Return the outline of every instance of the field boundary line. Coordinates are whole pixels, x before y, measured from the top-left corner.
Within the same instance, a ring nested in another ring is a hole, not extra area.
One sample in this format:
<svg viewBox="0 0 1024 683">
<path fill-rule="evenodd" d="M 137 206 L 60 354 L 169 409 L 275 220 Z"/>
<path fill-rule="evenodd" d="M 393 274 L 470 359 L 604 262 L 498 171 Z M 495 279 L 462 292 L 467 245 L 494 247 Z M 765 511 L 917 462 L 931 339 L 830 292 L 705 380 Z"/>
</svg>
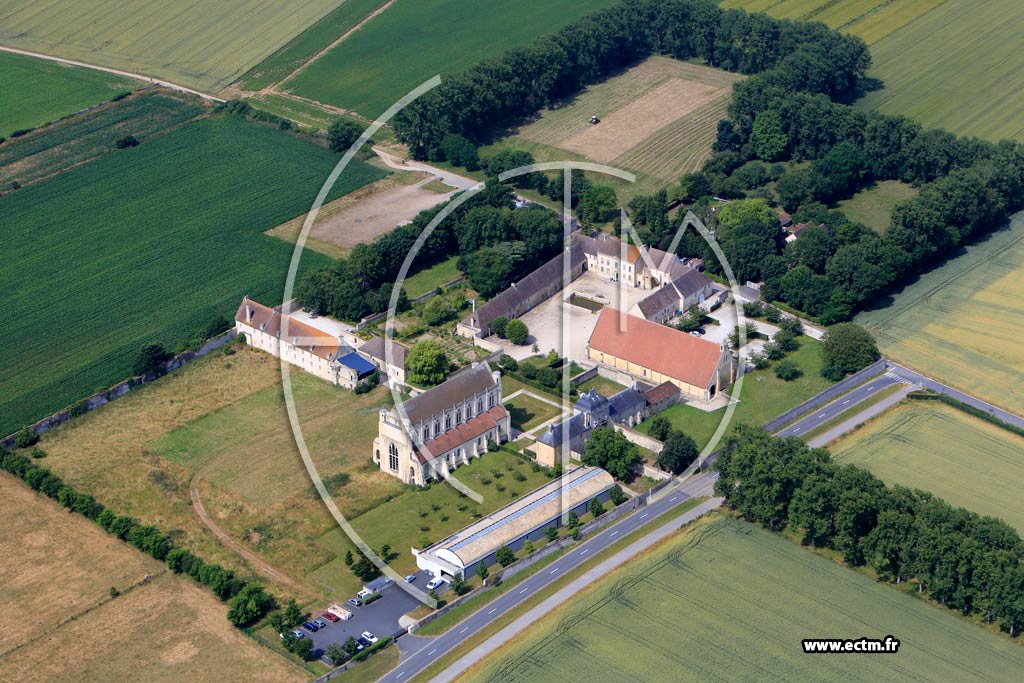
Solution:
<svg viewBox="0 0 1024 683">
<path fill-rule="evenodd" d="M 310 65 L 316 62 L 324 55 L 366 24 L 394 4 L 395 0 L 389 0 L 388 2 L 374 11 L 327 46 L 313 55 L 295 70 L 287 75 L 275 84 L 267 88 L 266 91 L 278 94 L 282 94 L 278 89 L 282 87 L 286 82 L 303 71 Z"/>
<path fill-rule="evenodd" d="M 23 55 L 55 62 L 109 73 L 167 87 L 171 89 L 192 94 L 213 102 L 224 102 L 224 99 L 171 82 L 139 74 L 54 56 L 0 45 L 0 51 Z"/>
</svg>

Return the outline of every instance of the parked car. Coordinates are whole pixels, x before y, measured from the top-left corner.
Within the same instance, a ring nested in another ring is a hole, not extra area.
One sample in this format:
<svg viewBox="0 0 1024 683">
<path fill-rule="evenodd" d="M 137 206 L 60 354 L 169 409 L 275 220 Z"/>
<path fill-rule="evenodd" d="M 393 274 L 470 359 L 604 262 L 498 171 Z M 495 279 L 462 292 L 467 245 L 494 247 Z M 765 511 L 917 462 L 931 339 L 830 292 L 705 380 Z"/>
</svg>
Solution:
<svg viewBox="0 0 1024 683">
<path fill-rule="evenodd" d="M 351 598 L 347 600 L 348 604 L 354 607 L 358 607 L 362 606 L 362 601 L 358 598 Z"/>
<path fill-rule="evenodd" d="M 377 643 L 378 639 L 373 633 L 368 631 L 363 631 L 360 637 L 367 640 L 371 643 Z"/>
<path fill-rule="evenodd" d="M 296 639 L 300 639 L 305 638 L 305 633 L 304 633 L 299 629 L 293 629 L 292 632 L 296 638 Z"/>
<path fill-rule="evenodd" d="M 359 649 L 368 647 L 372 644 L 369 640 L 361 636 L 357 639 L 357 642 L 363 647 Z"/>
<path fill-rule="evenodd" d="M 369 590 L 364 588 L 357 593 L 357 597 L 364 600 L 374 594 L 374 591 Z"/>
<path fill-rule="evenodd" d="M 307 621 L 302 624 L 303 628 L 311 633 L 314 633 L 319 630 L 319 626 L 313 622 Z"/>
<path fill-rule="evenodd" d="M 415 574 L 411 574 L 413 575 L 408 575 L 404 577 L 405 582 L 408 583 L 413 583 L 416 579 L 417 578 Z"/>
<path fill-rule="evenodd" d="M 340 617 L 329 611 L 324 611 L 321 616 L 331 622 L 336 622 L 340 621 Z"/>
<path fill-rule="evenodd" d="M 441 577 L 433 577 L 426 585 L 426 590 L 434 590 L 446 583 L 445 579 Z"/>
<path fill-rule="evenodd" d="M 314 624 L 318 626 L 318 628 L 326 628 L 329 623 L 322 618 L 317 618 L 313 620 Z"/>
</svg>

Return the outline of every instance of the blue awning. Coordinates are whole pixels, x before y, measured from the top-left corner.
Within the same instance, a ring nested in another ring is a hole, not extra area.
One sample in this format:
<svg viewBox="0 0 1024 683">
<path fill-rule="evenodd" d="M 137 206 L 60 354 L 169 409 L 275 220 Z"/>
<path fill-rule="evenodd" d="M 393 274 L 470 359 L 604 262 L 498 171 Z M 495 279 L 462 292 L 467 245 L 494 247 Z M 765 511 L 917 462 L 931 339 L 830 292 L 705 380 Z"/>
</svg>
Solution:
<svg viewBox="0 0 1024 683">
<path fill-rule="evenodd" d="M 338 362 L 356 371 L 360 379 L 371 374 L 377 369 L 375 365 L 355 352 L 351 352 L 338 358 Z"/>
</svg>

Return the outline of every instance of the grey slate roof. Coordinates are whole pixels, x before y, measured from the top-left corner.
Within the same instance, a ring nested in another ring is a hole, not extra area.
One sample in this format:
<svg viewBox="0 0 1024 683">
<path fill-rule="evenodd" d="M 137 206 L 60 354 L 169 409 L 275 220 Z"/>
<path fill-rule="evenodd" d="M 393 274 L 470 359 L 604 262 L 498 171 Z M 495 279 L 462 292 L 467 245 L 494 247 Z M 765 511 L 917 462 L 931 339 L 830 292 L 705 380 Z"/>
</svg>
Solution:
<svg viewBox="0 0 1024 683">
<path fill-rule="evenodd" d="M 673 286 L 670 284 L 661 287 L 637 303 L 637 305 L 644 317 L 648 318 L 670 306 L 678 306 L 680 297 Z"/>
<path fill-rule="evenodd" d="M 417 424 L 452 407 L 473 395 L 482 393 L 495 386 L 495 380 L 487 363 L 474 363 L 473 365 L 457 373 L 444 382 L 406 401 L 402 404 L 411 424 Z"/>
<path fill-rule="evenodd" d="M 672 284 L 677 291 L 680 297 L 689 297 L 694 295 L 708 286 L 711 281 L 707 276 L 695 269 L 689 269 L 684 273 L 673 280 Z"/>
<path fill-rule="evenodd" d="M 579 413 L 560 423 L 550 425 L 549 429 L 542 434 L 536 441 L 552 447 L 558 447 L 564 440 L 571 441 L 579 437 L 587 431 L 585 424 L 585 414 Z"/>
<path fill-rule="evenodd" d="M 375 336 L 359 347 L 358 351 L 366 355 L 383 362 L 385 361 L 385 340 L 381 337 Z M 406 347 L 396 342 L 392 342 L 392 350 L 394 365 L 404 369 L 405 365 Z"/>
<path fill-rule="evenodd" d="M 590 389 L 589 391 L 581 395 L 575 404 L 575 408 L 584 412 L 594 412 L 600 409 L 608 403 L 608 399 L 599 393 L 594 389 Z"/>
<path fill-rule="evenodd" d="M 634 414 L 639 410 L 646 406 L 646 400 L 641 393 L 631 388 L 627 388 L 617 393 L 608 399 L 611 406 L 610 416 L 614 421 L 616 414 L 623 414 L 627 415 Z"/>
</svg>

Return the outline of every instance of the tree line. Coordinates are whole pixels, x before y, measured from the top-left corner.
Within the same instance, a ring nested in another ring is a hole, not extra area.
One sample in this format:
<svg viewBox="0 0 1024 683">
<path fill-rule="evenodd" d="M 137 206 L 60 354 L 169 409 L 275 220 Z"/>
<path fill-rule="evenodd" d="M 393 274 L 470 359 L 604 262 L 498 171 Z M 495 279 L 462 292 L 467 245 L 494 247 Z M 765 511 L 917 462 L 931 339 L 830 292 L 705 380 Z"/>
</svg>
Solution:
<svg viewBox="0 0 1024 683">
<path fill-rule="evenodd" d="M 927 492 L 887 485 L 868 471 L 851 465 L 837 466 L 826 449 L 812 449 L 796 438 L 776 439 L 760 428 L 741 425 L 725 444 L 716 463 L 721 476 L 715 486 L 716 493 L 725 497 L 727 505 L 748 520 L 778 532 L 788 527 L 799 534 L 803 544 L 838 551 L 849 566 L 870 566 L 882 580 L 897 584 L 916 580 L 917 590 L 941 604 L 967 615 L 977 614 L 1016 637 L 1024 623 L 1024 543 L 1016 530 L 1003 521 L 954 507 Z"/>
<path fill-rule="evenodd" d="M 588 15 L 553 34 L 542 36 L 529 45 L 508 50 L 502 57 L 486 60 L 461 74 L 446 78 L 443 83 L 405 108 L 394 120 L 395 131 L 417 159 L 440 159 L 452 145 L 441 146 L 446 137 L 455 134 L 474 142 L 484 141 L 490 134 L 646 57 L 659 54 L 683 60 L 698 59 L 712 66 L 746 74 L 761 74 L 758 81 L 765 87 L 837 96 L 849 93 L 870 66 L 870 55 L 863 40 L 827 29 L 823 24 L 781 20 L 736 9 L 723 10 L 710 0 L 632 0 Z"/>
<path fill-rule="evenodd" d="M 273 601 L 261 585 L 248 582 L 218 564 L 206 562 L 185 549 L 175 547 L 169 536 L 154 526 L 142 524 L 132 517 L 117 514 L 94 499 L 91 495 L 80 492 L 68 485 L 48 468 L 34 464 L 26 455 L 0 447 L 0 467 L 22 480 L 33 489 L 56 501 L 64 507 L 93 521 L 110 533 L 167 565 L 174 573 L 185 573 L 201 584 L 207 586 L 221 601 L 226 601 L 229 607 L 228 620 L 240 627 L 253 623 L 262 617 Z"/>
<path fill-rule="evenodd" d="M 426 239 L 414 260 L 418 270 L 458 255 L 458 268 L 466 274 L 473 288 L 486 297 L 491 297 L 559 252 L 562 243 L 561 224 L 556 214 L 539 205 L 514 210 L 514 195 L 511 186 L 493 181 L 451 212 Z M 296 289 L 296 296 L 303 306 L 348 321 L 357 321 L 368 314 L 386 311 L 389 307 L 393 285 L 404 261 L 422 232 L 448 203 L 419 212 L 411 224 L 398 227 L 371 242 L 357 245 L 347 258 L 329 266 L 305 272 Z M 409 309 L 408 298 L 401 289 L 398 300 L 398 312 Z"/>
</svg>

